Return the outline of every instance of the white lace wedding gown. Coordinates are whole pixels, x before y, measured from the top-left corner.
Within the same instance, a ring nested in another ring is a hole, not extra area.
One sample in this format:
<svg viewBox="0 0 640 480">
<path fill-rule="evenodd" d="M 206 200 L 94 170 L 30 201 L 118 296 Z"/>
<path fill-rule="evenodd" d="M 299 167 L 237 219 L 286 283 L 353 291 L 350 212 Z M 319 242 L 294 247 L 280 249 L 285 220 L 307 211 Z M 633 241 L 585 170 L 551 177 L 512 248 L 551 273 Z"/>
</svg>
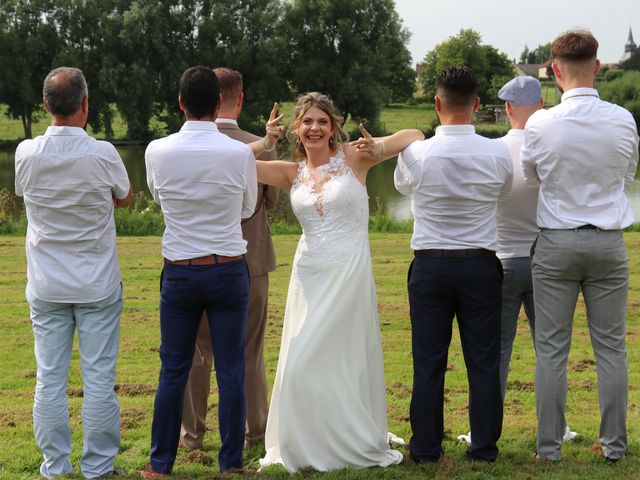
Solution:
<svg viewBox="0 0 640 480">
<path fill-rule="evenodd" d="M 260 462 L 261 468 L 276 463 L 283 464 L 290 473 L 308 467 L 323 471 L 349 467 L 358 468 L 396 464 L 402 462 L 402 453 L 389 448 L 388 440 L 383 360 L 375 291 L 368 237 L 368 196 L 365 188 L 354 175 L 340 150 L 327 165 L 310 172 L 302 162 L 298 176 L 291 189 L 291 204 L 303 230 L 294 259 L 289 288 L 277 371 L 269 413 L 265 438 L 266 456 Z"/>
</svg>

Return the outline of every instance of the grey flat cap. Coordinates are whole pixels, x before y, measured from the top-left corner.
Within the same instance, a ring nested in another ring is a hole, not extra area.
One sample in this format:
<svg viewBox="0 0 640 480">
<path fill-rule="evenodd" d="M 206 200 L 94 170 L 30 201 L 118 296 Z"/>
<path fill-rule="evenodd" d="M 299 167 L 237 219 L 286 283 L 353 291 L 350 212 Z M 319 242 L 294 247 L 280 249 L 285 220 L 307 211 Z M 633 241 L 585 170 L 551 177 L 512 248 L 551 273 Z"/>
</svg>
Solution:
<svg viewBox="0 0 640 480">
<path fill-rule="evenodd" d="M 530 105 L 539 103 L 541 98 L 541 84 L 537 79 L 531 76 L 518 76 L 506 83 L 499 91 L 498 96 L 501 100 L 508 102 L 514 105 Z"/>
</svg>

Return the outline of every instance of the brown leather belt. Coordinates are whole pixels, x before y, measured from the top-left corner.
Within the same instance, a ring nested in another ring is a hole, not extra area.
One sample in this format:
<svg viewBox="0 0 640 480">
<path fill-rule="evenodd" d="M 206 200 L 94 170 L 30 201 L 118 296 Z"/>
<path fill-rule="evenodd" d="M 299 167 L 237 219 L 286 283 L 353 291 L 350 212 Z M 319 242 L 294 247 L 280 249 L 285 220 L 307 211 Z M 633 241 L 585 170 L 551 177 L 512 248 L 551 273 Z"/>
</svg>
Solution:
<svg viewBox="0 0 640 480">
<path fill-rule="evenodd" d="M 222 264 L 243 259 L 245 255 L 231 256 L 226 256 L 214 254 L 190 259 L 179 260 L 173 261 L 164 258 L 164 264 L 178 265 L 201 266 L 209 265 Z"/>
</svg>

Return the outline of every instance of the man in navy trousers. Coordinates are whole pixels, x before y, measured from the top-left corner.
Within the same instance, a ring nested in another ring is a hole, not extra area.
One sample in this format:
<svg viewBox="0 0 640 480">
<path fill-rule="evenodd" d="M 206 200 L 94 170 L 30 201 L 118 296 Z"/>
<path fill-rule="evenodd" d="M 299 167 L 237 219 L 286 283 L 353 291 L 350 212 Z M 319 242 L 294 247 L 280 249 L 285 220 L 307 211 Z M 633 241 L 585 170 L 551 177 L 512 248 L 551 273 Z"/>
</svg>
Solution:
<svg viewBox="0 0 640 480">
<path fill-rule="evenodd" d="M 249 277 L 245 259 L 246 243 L 242 236 L 241 217 L 251 215 L 255 208 L 257 193 L 256 163 L 254 155 L 249 147 L 221 133 L 215 123 L 220 101 L 218 81 L 213 69 L 197 66 L 184 71 L 180 81 L 179 105 L 187 120 L 179 132 L 150 143 L 145 154 L 148 186 L 155 200 L 162 208 L 166 225 L 162 242 L 164 267 L 161 278 L 160 309 L 161 342 L 160 353 L 162 364 L 155 401 L 151 437 L 150 463 L 141 473 L 144 478 L 166 477 L 172 471 L 179 440 L 184 394 L 194 353 L 196 336 L 202 315 L 205 310 L 209 322 L 219 396 L 218 414 L 221 445 L 218 457 L 221 471 L 241 467 L 246 415 L 244 387 L 244 342 L 249 293 Z"/>
</svg>

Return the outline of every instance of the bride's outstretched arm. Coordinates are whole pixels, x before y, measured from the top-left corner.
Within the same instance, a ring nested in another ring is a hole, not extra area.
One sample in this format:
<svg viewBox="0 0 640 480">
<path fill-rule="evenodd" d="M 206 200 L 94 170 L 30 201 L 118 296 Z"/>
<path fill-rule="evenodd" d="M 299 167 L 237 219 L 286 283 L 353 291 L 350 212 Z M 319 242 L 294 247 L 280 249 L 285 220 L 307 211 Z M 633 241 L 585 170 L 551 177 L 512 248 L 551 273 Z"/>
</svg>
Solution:
<svg viewBox="0 0 640 480">
<path fill-rule="evenodd" d="M 383 137 L 372 137 L 361 123 L 359 127 L 362 134 L 361 138 L 349 144 L 354 149 L 356 158 L 359 163 L 364 163 L 368 169 L 385 160 L 396 156 L 409 145 L 415 141 L 424 140 L 424 135 L 420 130 L 412 129 L 401 130 L 391 135 Z"/>
<path fill-rule="evenodd" d="M 289 191 L 297 175 L 298 169 L 298 164 L 290 161 L 266 161 L 256 160 L 257 174 L 257 179 L 259 183 L 278 187 Z"/>
</svg>

